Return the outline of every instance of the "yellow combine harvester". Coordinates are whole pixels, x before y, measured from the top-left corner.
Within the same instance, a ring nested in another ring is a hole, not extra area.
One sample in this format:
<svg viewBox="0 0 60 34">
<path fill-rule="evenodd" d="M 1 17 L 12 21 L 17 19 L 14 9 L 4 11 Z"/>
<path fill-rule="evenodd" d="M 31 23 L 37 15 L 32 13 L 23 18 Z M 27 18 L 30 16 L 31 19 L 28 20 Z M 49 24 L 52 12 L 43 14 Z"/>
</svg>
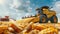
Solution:
<svg viewBox="0 0 60 34">
<path fill-rule="evenodd" d="M 50 19 L 51 23 L 57 23 L 58 21 L 58 19 L 56 15 L 56 12 L 52 10 L 50 10 L 48 6 L 45 6 L 41 7 L 41 9 L 39 8 L 36 9 L 36 12 L 37 10 L 40 18 L 39 19 L 40 24 L 41 23 L 45 23 L 49 21 Z"/>
</svg>

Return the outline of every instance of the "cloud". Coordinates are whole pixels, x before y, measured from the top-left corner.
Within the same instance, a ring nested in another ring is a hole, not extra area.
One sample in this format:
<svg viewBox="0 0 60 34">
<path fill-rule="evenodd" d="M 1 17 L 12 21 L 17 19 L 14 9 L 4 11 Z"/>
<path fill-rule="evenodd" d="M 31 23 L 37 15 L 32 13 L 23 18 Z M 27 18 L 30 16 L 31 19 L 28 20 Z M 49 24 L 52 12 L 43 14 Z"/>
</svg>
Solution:
<svg viewBox="0 0 60 34">
<path fill-rule="evenodd" d="M 27 12 L 32 12 L 32 8 L 30 7 L 29 6 L 27 10 L 29 11 Z"/>
<path fill-rule="evenodd" d="M 30 5 L 30 1 L 28 1 L 30 0 L 26 1 L 26 6 L 29 6 Z"/>
<path fill-rule="evenodd" d="M 4 4 L 5 2 L 5 0 L 0 0 L 0 4 Z"/>
<path fill-rule="evenodd" d="M 18 11 L 20 10 L 22 12 L 23 9 L 25 13 L 26 12 L 29 10 L 27 10 L 29 6 L 30 8 L 30 1 L 28 0 L 22 1 L 24 0 L 13 0 L 13 3 L 9 5 L 11 5 L 11 7 L 10 8 L 15 10 Z"/>
<path fill-rule="evenodd" d="M 60 12 L 60 1 L 56 1 L 54 5 L 53 6 L 52 10 L 55 10 L 58 15 Z"/>
<path fill-rule="evenodd" d="M 26 12 L 32 12 L 32 8 L 30 7 L 30 0 L 25 0 L 24 2 L 23 0 L 13 0 L 13 3 L 12 4 L 10 4 L 10 9 L 12 9 L 15 10 L 17 12 L 17 15 L 18 16 L 17 19 L 19 19 L 19 17 L 23 16 L 22 17 L 28 14 L 25 14 Z M 20 16 L 19 14 L 21 14 Z M 20 13 L 18 14 L 18 13 Z M 24 13 L 24 14 L 23 14 Z"/>
<path fill-rule="evenodd" d="M 27 13 L 31 14 L 29 12 L 32 12 L 32 7 L 30 6 L 30 0 L 0 0 L 0 16 L 6 16 L 7 15 L 10 16 L 10 18 L 18 19 L 28 14 Z M 27 12 L 27 13 L 26 13 Z"/>
<path fill-rule="evenodd" d="M 17 8 L 22 4 L 21 1 L 17 0 L 13 0 L 12 4 L 11 5 L 12 8 Z"/>
</svg>

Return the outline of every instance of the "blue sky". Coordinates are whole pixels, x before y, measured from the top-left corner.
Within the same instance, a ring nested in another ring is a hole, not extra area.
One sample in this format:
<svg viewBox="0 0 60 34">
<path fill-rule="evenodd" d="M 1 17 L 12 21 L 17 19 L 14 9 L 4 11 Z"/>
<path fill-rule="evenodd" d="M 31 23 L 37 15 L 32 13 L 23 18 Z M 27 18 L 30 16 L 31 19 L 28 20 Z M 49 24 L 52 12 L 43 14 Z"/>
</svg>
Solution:
<svg viewBox="0 0 60 34">
<path fill-rule="evenodd" d="M 11 17 L 9 18 L 20 19 L 22 18 L 20 17 L 26 16 L 35 15 L 36 13 L 35 9 L 40 7 L 45 6 L 54 7 L 50 9 L 53 10 L 55 10 L 57 13 L 58 19 L 60 16 L 60 0 L 0 0 L 0 17 L 3 17 L 7 15 Z"/>
<path fill-rule="evenodd" d="M 31 3 L 35 4 L 35 5 L 40 7 L 45 5 L 49 5 L 47 6 L 52 5 L 53 0 L 31 0 Z"/>
</svg>

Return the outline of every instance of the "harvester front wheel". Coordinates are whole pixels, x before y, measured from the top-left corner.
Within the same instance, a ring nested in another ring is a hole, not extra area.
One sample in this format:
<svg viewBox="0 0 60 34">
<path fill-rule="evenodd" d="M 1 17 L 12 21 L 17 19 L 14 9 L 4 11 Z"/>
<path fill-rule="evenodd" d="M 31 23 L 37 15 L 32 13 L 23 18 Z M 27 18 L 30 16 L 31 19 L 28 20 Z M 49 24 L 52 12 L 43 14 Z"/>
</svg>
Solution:
<svg viewBox="0 0 60 34">
<path fill-rule="evenodd" d="M 47 20 L 47 16 L 43 15 L 42 16 L 41 14 L 39 23 L 47 23 L 48 21 Z"/>
</svg>

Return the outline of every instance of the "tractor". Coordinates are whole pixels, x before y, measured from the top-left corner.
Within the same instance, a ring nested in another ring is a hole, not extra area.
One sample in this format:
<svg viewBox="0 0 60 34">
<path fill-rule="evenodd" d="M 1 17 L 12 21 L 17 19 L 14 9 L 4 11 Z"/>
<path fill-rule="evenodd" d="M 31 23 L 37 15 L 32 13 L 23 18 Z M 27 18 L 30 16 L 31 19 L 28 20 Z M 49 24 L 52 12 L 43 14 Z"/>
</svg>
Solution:
<svg viewBox="0 0 60 34">
<path fill-rule="evenodd" d="M 58 21 L 58 17 L 57 19 L 56 12 L 52 10 L 49 10 L 51 9 L 47 6 L 42 6 L 44 7 L 38 8 L 35 10 L 39 13 L 36 14 L 39 16 L 39 23 L 47 23 L 49 21 L 52 23 L 57 23 Z"/>
<path fill-rule="evenodd" d="M 9 21 L 9 16 L 5 16 L 4 18 L 0 18 L 0 21 Z"/>
</svg>

